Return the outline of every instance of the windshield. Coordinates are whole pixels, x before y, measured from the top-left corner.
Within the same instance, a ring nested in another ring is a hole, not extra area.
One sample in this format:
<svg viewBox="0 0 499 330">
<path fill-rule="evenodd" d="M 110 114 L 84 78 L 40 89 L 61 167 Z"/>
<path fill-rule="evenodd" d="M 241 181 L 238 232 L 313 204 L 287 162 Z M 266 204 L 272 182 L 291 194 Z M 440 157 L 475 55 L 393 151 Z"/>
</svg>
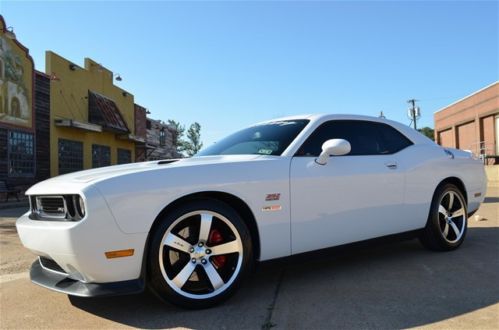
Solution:
<svg viewBox="0 0 499 330">
<path fill-rule="evenodd" d="M 281 155 L 284 151 L 308 123 L 308 120 L 284 120 L 282 121 L 276 121 L 250 127 L 237 132 L 223 139 L 215 144 L 200 151 L 196 156 L 225 155 L 248 154 L 273 155 Z"/>
</svg>

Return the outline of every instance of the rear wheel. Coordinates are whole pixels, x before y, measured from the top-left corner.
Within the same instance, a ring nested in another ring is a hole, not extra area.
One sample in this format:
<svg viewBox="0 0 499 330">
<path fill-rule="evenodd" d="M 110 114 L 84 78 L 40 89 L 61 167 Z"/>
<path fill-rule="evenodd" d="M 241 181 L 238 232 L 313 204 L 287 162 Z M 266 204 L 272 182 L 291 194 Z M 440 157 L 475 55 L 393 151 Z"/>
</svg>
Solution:
<svg viewBox="0 0 499 330">
<path fill-rule="evenodd" d="M 226 299 L 234 292 L 252 263 L 252 246 L 249 232 L 244 222 L 235 210 L 224 203 L 216 200 L 200 200 L 187 203 L 166 215 L 154 233 L 150 248 L 149 261 L 149 286 L 159 297 L 169 301 L 174 304 L 189 308 L 205 308 L 216 304 Z"/>
<path fill-rule="evenodd" d="M 467 222 L 468 216 L 466 203 L 462 193 L 457 187 L 452 184 L 446 184 L 437 188 L 433 198 L 430 212 L 427 224 L 420 238 L 424 246 L 432 250 L 443 251 L 453 250 L 459 247 L 464 240 L 467 229 Z"/>
</svg>

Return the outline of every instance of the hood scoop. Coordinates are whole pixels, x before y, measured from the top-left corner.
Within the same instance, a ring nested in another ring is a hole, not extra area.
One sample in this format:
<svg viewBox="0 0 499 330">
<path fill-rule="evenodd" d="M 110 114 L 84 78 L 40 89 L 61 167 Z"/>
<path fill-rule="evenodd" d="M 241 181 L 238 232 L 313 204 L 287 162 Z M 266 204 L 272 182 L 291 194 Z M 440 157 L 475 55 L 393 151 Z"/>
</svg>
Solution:
<svg viewBox="0 0 499 330">
<path fill-rule="evenodd" d="M 158 161 L 157 165 L 163 165 L 168 164 L 179 161 L 181 159 L 167 159 L 169 160 L 164 160 Z"/>
</svg>

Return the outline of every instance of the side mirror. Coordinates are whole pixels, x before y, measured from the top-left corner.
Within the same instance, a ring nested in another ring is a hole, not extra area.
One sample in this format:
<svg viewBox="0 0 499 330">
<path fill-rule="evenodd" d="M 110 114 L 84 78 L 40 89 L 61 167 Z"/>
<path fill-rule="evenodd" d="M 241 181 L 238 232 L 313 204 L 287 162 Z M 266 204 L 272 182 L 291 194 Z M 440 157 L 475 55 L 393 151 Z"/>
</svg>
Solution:
<svg viewBox="0 0 499 330">
<path fill-rule="evenodd" d="M 351 150 L 351 145 L 347 140 L 341 139 L 332 139 L 324 142 L 322 146 L 322 151 L 318 158 L 314 161 L 319 165 L 323 165 L 327 164 L 329 156 L 339 156 L 348 154 Z"/>
</svg>

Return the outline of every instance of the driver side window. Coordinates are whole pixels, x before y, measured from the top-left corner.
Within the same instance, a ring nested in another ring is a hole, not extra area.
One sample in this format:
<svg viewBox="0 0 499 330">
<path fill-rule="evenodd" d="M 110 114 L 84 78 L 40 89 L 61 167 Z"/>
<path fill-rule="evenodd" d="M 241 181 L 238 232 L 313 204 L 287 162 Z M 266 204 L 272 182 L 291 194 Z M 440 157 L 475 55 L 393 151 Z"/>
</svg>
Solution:
<svg viewBox="0 0 499 330">
<path fill-rule="evenodd" d="M 411 145 L 411 141 L 395 129 L 387 124 L 360 120 L 335 120 L 324 123 L 315 130 L 303 144 L 296 154 L 296 156 L 314 157 L 318 157 L 322 150 L 322 144 L 329 139 L 346 139 L 351 145 L 351 151 L 347 156 L 364 155 L 382 155 L 395 153 Z"/>
</svg>

